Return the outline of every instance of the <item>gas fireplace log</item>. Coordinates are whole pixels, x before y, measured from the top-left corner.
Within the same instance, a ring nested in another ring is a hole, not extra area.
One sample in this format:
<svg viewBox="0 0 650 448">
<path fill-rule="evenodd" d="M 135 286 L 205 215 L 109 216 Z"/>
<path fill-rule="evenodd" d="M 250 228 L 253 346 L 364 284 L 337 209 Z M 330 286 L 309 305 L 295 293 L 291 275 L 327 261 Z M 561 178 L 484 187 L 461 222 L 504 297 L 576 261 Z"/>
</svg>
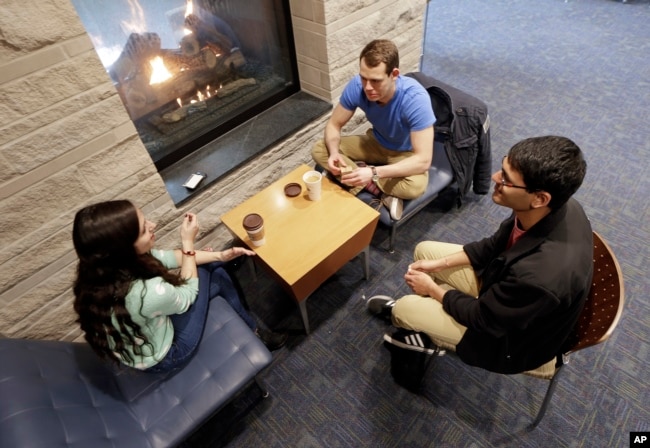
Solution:
<svg viewBox="0 0 650 448">
<path fill-rule="evenodd" d="M 208 43 L 214 44 L 220 47 L 229 54 L 234 45 L 233 44 L 232 40 L 225 35 L 216 30 L 214 26 L 209 25 L 194 14 L 190 14 L 185 19 L 185 27 L 193 32 L 196 37 L 201 44 L 204 45 Z"/>
<path fill-rule="evenodd" d="M 164 104 L 177 98 L 182 98 L 186 96 L 195 94 L 198 88 L 199 84 L 194 76 L 189 75 L 182 73 L 157 89 L 157 97 L 160 102 Z"/>
<path fill-rule="evenodd" d="M 161 118 L 162 122 L 167 123 L 174 123 L 180 121 L 190 115 L 194 113 L 201 112 L 207 110 L 207 104 L 203 101 L 198 101 L 183 106 L 171 112 L 164 114 Z"/>
<path fill-rule="evenodd" d="M 223 66 L 228 69 L 233 68 L 239 68 L 245 64 L 246 60 L 241 51 L 237 48 L 231 49 L 235 51 L 233 51 L 224 49 L 220 46 L 206 41 L 205 46 L 211 50 L 219 58 L 224 58 L 221 59 Z"/>
<path fill-rule="evenodd" d="M 169 80 L 159 84 L 149 85 L 147 81 L 141 82 L 137 79 L 119 87 L 124 91 L 126 107 L 132 120 L 135 120 L 149 113 L 178 98 L 183 98 L 196 94 L 198 89 L 196 81 L 193 76 L 189 76 L 181 74 Z"/>
<path fill-rule="evenodd" d="M 179 98 L 185 103 L 191 98 L 195 98 L 198 92 L 205 94 L 209 86 L 213 89 L 219 84 L 214 69 L 203 68 L 194 70 L 188 70 L 178 73 L 173 77 L 164 82 L 151 85 L 142 77 L 138 77 L 117 88 L 123 90 L 126 98 L 126 105 L 132 119 L 135 120 Z"/>
<path fill-rule="evenodd" d="M 228 54 L 230 50 L 227 50 L 221 46 L 210 42 L 205 42 L 205 47 L 210 49 L 216 56 L 217 57 L 222 57 Z"/>
<path fill-rule="evenodd" d="M 158 107 L 177 98 L 183 98 L 189 95 L 197 94 L 196 93 L 199 84 L 193 75 L 189 75 L 185 73 L 182 73 L 177 76 L 161 84 L 156 84 L 152 86 L 155 92 L 155 99 Z"/>
<path fill-rule="evenodd" d="M 204 47 L 201 51 L 201 56 L 206 66 L 207 67 L 212 69 L 212 68 L 216 67 L 217 63 L 217 58 L 216 54 L 209 49 Z"/>
<path fill-rule="evenodd" d="M 185 18 L 185 27 L 193 32 L 189 36 L 193 36 L 202 48 L 208 47 L 218 57 L 224 57 L 225 59 L 221 60 L 223 68 L 218 69 L 220 76 L 226 75 L 228 70 L 241 67 L 245 64 L 246 60 L 241 51 L 228 36 L 219 32 L 214 26 L 205 22 L 197 16 L 192 14 Z M 192 38 L 188 38 L 188 50 L 189 52 L 194 44 Z M 181 42 L 181 48 L 183 48 L 183 42 Z"/>
<path fill-rule="evenodd" d="M 231 52 L 229 56 L 227 56 L 224 62 L 224 65 L 231 67 L 236 69 L 241 67 L 247 62 L 241 51 L 238 50 Z"/>
<path fill-rule="evenodd" d="M 206 69 L 214 69 L 217 64 L 217 58 L 213 52 L 208 48 L 202 48 L 196 56 L 188 56 L 175 50 L 161 50 L 161 56 L 166 67 L 173 73 L 178 73 L 184 71 L 188 71 Z"/>
<path fill-rule="evenodd" d="M 161 44 L 160 37 L 155 33 L 142 33 L 144 34 L 131 33 L 120 55 L 110 68 L 109 73 L 112 79 L 119 83 L 123 83 L 127 80 L 133 78 L 138 72 L 145 72 L 148 76 L 150 73 L 150 68 L 146 62 L 159 55 L 161 48 Z"/>
<path fill-rule="evenodd" d="M 161 116 L 152 116 L 149 120 L 153 125 L 157 126 L 160 131 L 165 133 L 165 124 L 170 124 L 178 122 L 184 119 L 189 115 L 207 110 L 207 103 L 203 101 L 192 102 L 170 112 L 165 113 Z M 253 78 L 248 78 L 246 79 L 239 79 L 224 85 L 223 87 L 219 89 L 216 95 L 219 97 L 225 97 L 230 95 L 245 87 L 256 85 L 257 81 Z"/>
<path fill-rule="evenodd" d="M 219 89 L 217 95 L 220 97 L 224 97 L 229 95 L 237 91 L 242 88 L 249 86 L 252 86 L 257 84 L 256 78 L 241 78 L 224 85 Z"/>
<path fill-rule="evenodd" d="M 146 60 L 156 56 L 161 51 L 161 38 L 155 33 L 143 33 L 141 34 L 135 33 L 130 34 L 124 47 L 123 52 L 134 60 Z"/>
<path fill-rule="evenodd" d="M 201 46 L 196 36 L 192 33 L 184 36 L 183 37 L 180 42 L 180 48 L 182 52 L 185 56 L 196 56 L 201 50 Z"/>
</svg>

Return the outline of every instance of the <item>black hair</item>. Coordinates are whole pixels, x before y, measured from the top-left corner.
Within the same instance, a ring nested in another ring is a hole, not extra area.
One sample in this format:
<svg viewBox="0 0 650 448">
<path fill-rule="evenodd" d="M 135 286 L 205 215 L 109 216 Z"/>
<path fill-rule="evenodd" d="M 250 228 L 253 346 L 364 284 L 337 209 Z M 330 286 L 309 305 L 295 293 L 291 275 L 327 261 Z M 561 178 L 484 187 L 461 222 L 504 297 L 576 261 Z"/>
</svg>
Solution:
<svg viewBox="0 0 650 448">
<path fill-rule="evenodd" d="M 72 235 L 74 247 L 79 259 L 76 277 L 73 288 L 75 297 L 74 308 L 78 316 L 77 321 L 84 332 L 85 339 L 100 357 L 119 361 L 117 354 L 125 361 L 134 362 L 127 347 L 130 346 L 134 353 L 141 353 L 141 347 L 148 342 L 126 308 L 125 299 L 134 280 L 151 278 L 159 276 L 171 284 L 180 285 L 183 281 L 180 276 L 166 269 L 163 264 L 149 253 L 138 254 L 134 245 L 140 234 L 140 225 L 136 207 L 130 201 L 116 200 L 91 205 L 79 210 L 75 216 Z"/>
<path fill-rule="evenodd" d="M 540 191 L 546 191 L 551 195 L 550 208 L 556 209 L 562 206 L 580 187 L 585 177 L 587 165 L 580 148 L 568 138 L 559 136 L 543 136 L 525 139 L 512 146 L 508 154 L 508 161 L 511 167 L 522 175 L 525 184 L 529 192 Z"/>
</svg>

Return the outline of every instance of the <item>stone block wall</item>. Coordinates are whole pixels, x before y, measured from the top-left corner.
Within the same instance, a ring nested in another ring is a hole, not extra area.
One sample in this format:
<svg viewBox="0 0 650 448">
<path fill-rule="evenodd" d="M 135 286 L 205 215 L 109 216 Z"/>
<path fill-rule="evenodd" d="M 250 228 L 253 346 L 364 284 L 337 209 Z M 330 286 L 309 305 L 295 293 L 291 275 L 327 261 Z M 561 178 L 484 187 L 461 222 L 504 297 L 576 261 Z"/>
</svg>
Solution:
<svg viewBox="0 0 650 448">
<path fill-rule="evenodd" d="M 75 274 L 76 260 L 71 241 L 71 224 L 76 211 L 87 204 L 118 198 L 127 198 L 143 209 L 148 218 L 157 223 L 157 245 L 170 248 L 178 246 L 180 217 L 188 210 L 198 213 L 201 228 L 198 247 L 209 246 L 219 249 L 228 245 L 231 238 L 219 219 L 220 215 L 302 163 L 311 163 L 309 149 L 321 135 L 327 116 L 321 118 L 230 174 L 180 207 L 175 206 L 166 191 L 165 186 L 142 143 L 69 0 L 45 0 L 38 2 L 3 0 L 0 19 L 0 149 L 0 334 L 11 337 L 74 340 L 81 339 L 72 306 L 71 284 Z M 417 69 L 420 58 L 426 0 L 291 0 L 301 82 L 304 90 L 330 101 L 336 101 L 346 81 L 357 72 L 359 50 L 372 38 L 392 38 L 400 48 L 403 72 Z M 347 131 L 363 123 L 360 117 Z"/>
<path fill-rule="evenodd" d="M 358 56 L 365 45 L 372 39 L 381 38 L 393 40 L 400 51 L 400 67 L 403 73 L 417 69 L 420 64 L 424 28 L 423 28 L 427 0 L 291 0 L 294 33 L 302 89 L 329 101 L 334 101 L 339 97 L 347 81 L 358 72 Z"/>
</svg>

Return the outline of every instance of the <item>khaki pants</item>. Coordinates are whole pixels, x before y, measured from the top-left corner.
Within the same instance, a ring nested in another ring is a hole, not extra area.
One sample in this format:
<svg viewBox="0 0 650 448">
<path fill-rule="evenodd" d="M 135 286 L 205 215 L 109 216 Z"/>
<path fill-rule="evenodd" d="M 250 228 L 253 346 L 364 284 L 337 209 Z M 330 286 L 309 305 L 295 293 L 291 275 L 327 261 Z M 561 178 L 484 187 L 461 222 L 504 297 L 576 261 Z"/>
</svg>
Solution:
<svg viewBox="0 0 650 448">
<path fill-rule="evenodd" d="M 437 346 L 453 351 L 465 333 L 466 327 L 460 324 L 444 311 L 441 303 L 430 297 L 425 297 L 413 294 L 405 296 L 397 300 L 392 311 L 392 321 L 395 326 L 415 331 L 423 332 L 429 336 Z M 469 265 L 444 270 L 431 275 L 435 282 L 445 289 L 458 289 L 477 298 L 479 288 L 478 281 L 473 269 Z M 426 259 L 430 260 L 439 259 L 462 250 L 462 245 L 429 241 L 418 243 L 413 258 L 419 260 Z"/>
<path fill-rule="evenodd" d="M 413 151 L 394 151 L 386 149 L 379 144 L 372 134 L 372 129 L 368 129 L 365 135 L 354 135 L 341 137 L 339 150 L 347 166 L 357 167 L 355 161 L 362 161 L 369 165 L 383 165 L 396 163 L 413 155 Z M 378 183 L 379 189 L 388 195 L 404 199 L 414 199 L 422 195 L 426 190 L 428 182 L 428 171 L 424 173 L 400 178 L 388 178 L 380 179 Z M 327 168 L 328 164 L 329 153 L 323 140 L 315 144 L 312 150 L 312 156 L 315 162 L 323 168 Z M 350 192 L 356 195 L 361 191 L 363 187 L 350 188 Z"/>
</svg>

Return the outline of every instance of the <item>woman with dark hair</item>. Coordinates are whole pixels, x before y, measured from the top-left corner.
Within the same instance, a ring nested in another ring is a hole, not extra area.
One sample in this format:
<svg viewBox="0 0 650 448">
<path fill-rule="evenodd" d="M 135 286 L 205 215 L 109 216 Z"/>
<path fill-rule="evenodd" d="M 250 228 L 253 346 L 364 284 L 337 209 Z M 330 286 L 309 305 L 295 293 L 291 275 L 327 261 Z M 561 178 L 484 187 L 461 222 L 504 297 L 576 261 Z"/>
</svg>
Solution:
<svg viewBox="0 0 650 448">
<path fill-rule="evenodd" d="M 86 340 L 98 355 L 140 370 L 156 372 L 167 372 L 183 366 L 191 357 L 200 341 L 207 315 L 209 300 L 218 295 L 224 298 L 260 338 L 270 350 L 278 349 L 286 343 L 287 335 L 261 329 L 243 307 L 231 279 L 222 264 L 243 255 L 254 255 L 253 251 L 238 246 L 218 253 L 210 250 L 195 251 L 194 242 L 199 229 L 197 216 L 189 212 L 185 215 L 180 229 L 182 248 L 174 250 L 154 250 L 156 224 L 145 219 L 141 210 L 125 199 L 89 205 L 76 213 L 73 228 L 73 243 L 79 259 L 77 277 L 74 284 L 74 308 Z"/>
</svg>

